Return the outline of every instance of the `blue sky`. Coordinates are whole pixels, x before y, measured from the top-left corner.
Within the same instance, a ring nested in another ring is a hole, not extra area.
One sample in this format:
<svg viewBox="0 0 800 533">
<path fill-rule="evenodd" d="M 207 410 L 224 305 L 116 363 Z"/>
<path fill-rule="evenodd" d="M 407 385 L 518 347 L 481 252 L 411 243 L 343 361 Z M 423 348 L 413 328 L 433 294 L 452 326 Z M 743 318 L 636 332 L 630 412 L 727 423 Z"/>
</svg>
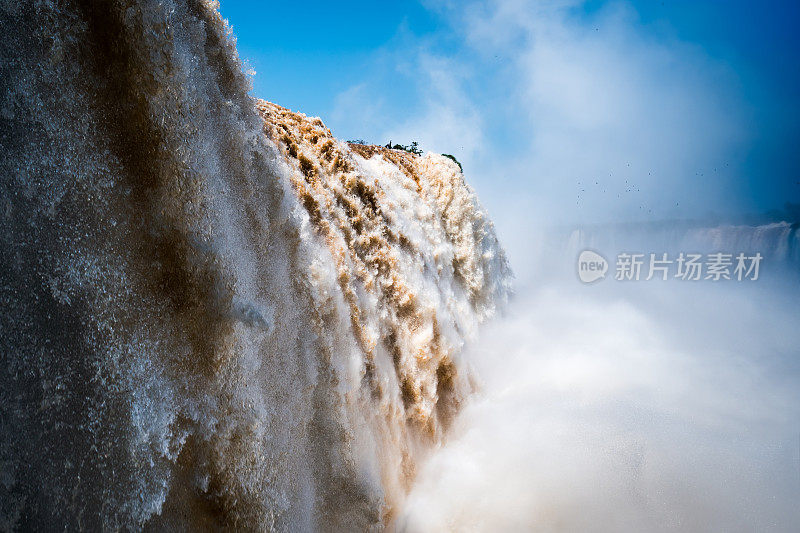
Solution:
<svg viewBox="0 0 800 533">
<path fill-rule="evenodd" d="M 800 202 L 800 36 L 800 8 L 795 2 L 626 2 L 551 0 L 381 2 L 317 2 L 271 3 L 222 0 L 221 12 L 232 24 L 241 55 L 255 71 L 253 94 L 305 113 L 320 116 L 338 137 L 379 143 L 419 141 L 424 149 L 455 154 L 465 165 L 466 175 L 501 226 L 520 223 L 504 218 L 504 211 L 525 212 L 531 223 L 559 223 L 702 217 L 709 213 L 746 213 L 780 207 L 787 201 Z"/>
</svg>

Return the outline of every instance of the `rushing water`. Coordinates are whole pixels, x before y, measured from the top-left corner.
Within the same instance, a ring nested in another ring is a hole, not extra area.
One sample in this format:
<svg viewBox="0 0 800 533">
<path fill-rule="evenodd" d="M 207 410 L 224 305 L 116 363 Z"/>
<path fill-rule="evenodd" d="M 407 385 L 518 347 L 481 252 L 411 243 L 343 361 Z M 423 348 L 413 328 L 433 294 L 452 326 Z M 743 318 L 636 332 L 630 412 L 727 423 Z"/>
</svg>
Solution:
<svg viewBox="0 0 800 533">
<path fill-rule="evenodd" d="M 798 263 L 792 253 L 794 226 L 778 223 L 765 226 L 664 227 L 660 225 L 599 226 L 568 231 L 551 231 L 529 258 L 536 266 L 536 275 L 519 280 L 520 289 L 506 315 L 495 323 L 466 354 L 481 380 L 481 388 L 454 423 L 448 442 L 421 470 L 399 523 L 408 531 L 720 531 L 797 531 L 800 524 L 800 342 Z M 716 252 L 756 252 L 764 255 L 759 280 L 665 280 L 616 281 L 613 256 L 622 251 L 643 253 Z M 578 252 L 585 248 L 595 249 L 612 262 L 606 278 L 582 285 L 576 274 Z"/>
<path fill-rule="evenodd" d="M 0 529 L 192 529 L 225 526 L 252 529 L 366 529 L 391 524 L 424 456 L 439 443 L 474 384 L 461 355 L 463 345 L 508 297 L 510 272 L 488 219 L 454 162 L 431 153 L 421 157 L 376 147 L 352 146 L 333 138 L 322 122 L 252 98 L 231 35 L 213 3 L 200 1 L 2 2 L 0 196 L 2 203 L 0 278 L 2 364 L 0 368 Z"/>
<path fill-rule="evenodd" d="M 800 406 L 797 224 L 779 223 L 759 227 L 671 224 L 548 230 L 519 255 L 532 273 L 508 307 L 511 272 L 487 215 L 453 161 L 435 154 L 418 155 L 336 140 L 320 120 L 251 97 L 232 37 L 212 1 L 73 1 L 0 3 L 0 303 L 0 529 L 5 530 L 245 530 L 564 531 L 796 531 L 800 525 Z M 663 282 L 579 284 L 574 257 L 586 247 L 611 259 L 620 251 L 763 253 L 763 278 L 753 282 Z"/>
</svg>

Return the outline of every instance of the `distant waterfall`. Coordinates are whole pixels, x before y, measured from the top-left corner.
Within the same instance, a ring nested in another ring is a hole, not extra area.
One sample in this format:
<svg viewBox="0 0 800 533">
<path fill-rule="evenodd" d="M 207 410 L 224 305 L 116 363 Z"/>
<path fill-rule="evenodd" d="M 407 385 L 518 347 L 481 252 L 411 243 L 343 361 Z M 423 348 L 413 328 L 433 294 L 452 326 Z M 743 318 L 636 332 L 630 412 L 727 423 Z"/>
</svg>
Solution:
<svg viewBox="0 0 800 533">
<path fill-rule="evenodd" d="M 570 262 L 583 249 L 597 250 L 611 257 L 622 252 L 677 254 L 681 252 L 709 254 L 718 252 L 734 254 L 741 253 L 753 254 L 760 253 L 769 272 L 800 274 L 800 234 L 796 223 L 781 222 L 754 226 L 744 225 L 723 225 L 711 226 L 690 222 L 655 223 L 602 225 L 579 227 L 566 232 L 556 232 L 549 238 L 564 256 L 564 260 Z M 554 243 L 561 239 L 560 247 Z"/>
</svg>

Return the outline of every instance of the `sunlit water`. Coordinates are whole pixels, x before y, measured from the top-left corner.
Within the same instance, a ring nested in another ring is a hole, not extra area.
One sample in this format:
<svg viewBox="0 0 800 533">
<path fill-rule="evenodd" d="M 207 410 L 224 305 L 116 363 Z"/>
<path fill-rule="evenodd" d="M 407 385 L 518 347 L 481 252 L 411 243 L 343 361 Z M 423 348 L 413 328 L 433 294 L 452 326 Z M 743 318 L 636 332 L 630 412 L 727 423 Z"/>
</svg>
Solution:
<svg viewBox="0 0 800 533">
<path fill-rule="evenodd" d="M 494 226 L 454 161 L 434 154 L 417 155 L 337 140 L 321 121 L 253 98 L 229 29 L 213 2 L 143 0 L 133 3 L 0 3 L 6 97 L 0 108 L 0 355 L 0 530 L 355 530 L 406 529 L 411 531 L 474 530 L 791 530 L 798 527 L 798 412 L 796 279 L 765 279 L 751 284 L 581 284 L 572 276 L 521 279 L 513 306 L 499 318 L 510 291 L 510 271 Z M 784 224 L 749 240 L 747 229 L 729 231 L 721 239 L 795 251 L 796 229 Z"/>
</svg>

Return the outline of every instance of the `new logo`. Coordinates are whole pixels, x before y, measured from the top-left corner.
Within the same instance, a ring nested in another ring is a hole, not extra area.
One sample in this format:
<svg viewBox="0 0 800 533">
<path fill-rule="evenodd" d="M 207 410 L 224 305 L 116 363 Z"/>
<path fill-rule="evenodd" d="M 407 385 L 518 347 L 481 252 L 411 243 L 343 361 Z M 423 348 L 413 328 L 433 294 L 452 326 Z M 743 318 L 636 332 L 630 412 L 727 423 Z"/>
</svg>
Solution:
<svg viewBox="0 0 800 533">
<path fill-rule="evenodd" d="M 604 257 L 597 253 L 590 250 L 585 250 L 580 253 L 577 266 L 579 279 L 584 283 L 591 283 L 604 278 L 608 268 L 608 262 Z"/>
</svg>

